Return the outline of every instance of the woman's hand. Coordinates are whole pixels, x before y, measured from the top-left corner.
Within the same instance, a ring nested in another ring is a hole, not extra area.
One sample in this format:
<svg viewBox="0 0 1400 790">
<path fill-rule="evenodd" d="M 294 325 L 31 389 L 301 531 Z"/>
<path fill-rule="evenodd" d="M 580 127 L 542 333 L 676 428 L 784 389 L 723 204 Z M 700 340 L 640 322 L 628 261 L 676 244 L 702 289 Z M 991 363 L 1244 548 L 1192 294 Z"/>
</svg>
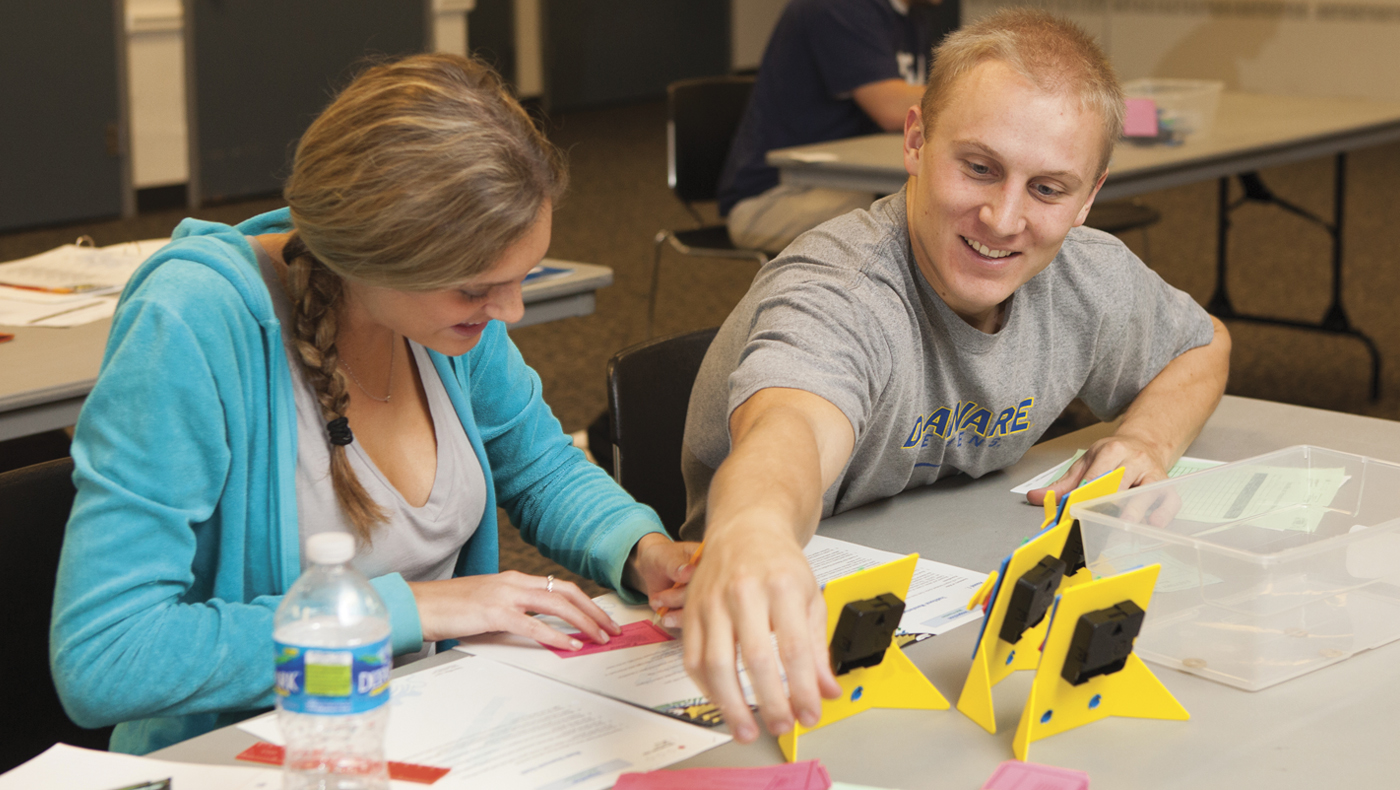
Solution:
<svg viewBox="0 0 1400 790">
<path fill-rule="evenodd" d="M 561 580 L 551 580 L 514 571 L 506 571 L 498 574 L 470 576 L 439 581 L 408 583 L 417 603 L 424 642 L 464 637 L 491 632 L 506 632 L 526 637 L 548 646 L 569 650 L 580 649 L 582 643 L 534 618 L 531 613 L 552 615 L 567 622 L 600 645 L 621 632 L 619 626 L 573 583 Z"/>
<path fill-rule="evenodd" d="M 649 605 L 655 610 L 664 607 L 674 610 L 684 607 L 686 587 L 694 570 L 689 560 L 699 544 L 694 542 L 674 542 L 660 533 L 649 533 L 640 539 L 629 556 L 624 574 L 625 583 L 648 597 Z M 679 614 L 666 616 L 671 622 L 662 621 L 667 626 L 679 625 Z"/>
</svg>

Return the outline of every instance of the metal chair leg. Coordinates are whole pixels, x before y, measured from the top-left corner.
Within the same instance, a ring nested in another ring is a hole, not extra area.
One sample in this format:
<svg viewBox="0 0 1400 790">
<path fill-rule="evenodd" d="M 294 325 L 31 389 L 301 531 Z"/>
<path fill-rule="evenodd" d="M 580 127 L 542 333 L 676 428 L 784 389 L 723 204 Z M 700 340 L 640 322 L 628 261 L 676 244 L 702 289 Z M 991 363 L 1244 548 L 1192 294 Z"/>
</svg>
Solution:
<svg viewBox="0 0 1400 790">
<path fill-rule="evenodd" d="M 647 314 L 646 335 L 647 340 L 652 339 L 654 331 L 654 321 L 659 289 L 659 271 L 663 246 L 670 236 L 670 232 L 663 230 L 656 235 L 654 241 L 654 259 Z"/>
</svg>

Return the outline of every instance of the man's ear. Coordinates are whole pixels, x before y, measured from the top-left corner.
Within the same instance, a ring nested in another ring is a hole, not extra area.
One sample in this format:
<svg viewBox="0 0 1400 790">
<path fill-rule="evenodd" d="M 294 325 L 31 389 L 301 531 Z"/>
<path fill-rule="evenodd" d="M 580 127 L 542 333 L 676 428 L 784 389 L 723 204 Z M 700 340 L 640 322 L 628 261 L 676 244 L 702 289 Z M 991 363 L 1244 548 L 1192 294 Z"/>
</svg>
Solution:
<svg viewBox="0 0 1400 790">
<path fill-rule="evenodd" d="M 1078 214 L 1074 223 L 1074 227 L 1079 227 L 1085 222 L 1094 202 L 1095 198 L 1105 182 L 1108 173 L 1106 170 L 1099 178 L 1095 184 L 1088 199 Z"/>
<path fill-rule="evenodd" d="M 904 130 L 903 153 L 904 165 L 908 174 L 912 176 L 917 176 L 919 171 L 919 163 L 924 143 L 923 123 L 920 105 L 911 106 L 906 116 Z"/>
</svg>

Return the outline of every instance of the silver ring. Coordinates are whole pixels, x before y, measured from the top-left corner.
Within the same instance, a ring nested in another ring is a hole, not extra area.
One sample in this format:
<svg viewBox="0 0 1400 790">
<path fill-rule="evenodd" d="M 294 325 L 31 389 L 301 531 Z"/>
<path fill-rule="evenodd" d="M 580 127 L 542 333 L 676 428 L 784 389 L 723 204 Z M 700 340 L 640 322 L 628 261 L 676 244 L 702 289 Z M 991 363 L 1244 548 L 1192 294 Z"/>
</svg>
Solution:
<svg viewBox="0 0 1400 790">
<path fill-rule="evenodd" d="M 546 588 L 546 593 L 553 593 L 555 578 L 552 574 L 547 576 L 546 581 L 547 581 Z"/>
</svg>

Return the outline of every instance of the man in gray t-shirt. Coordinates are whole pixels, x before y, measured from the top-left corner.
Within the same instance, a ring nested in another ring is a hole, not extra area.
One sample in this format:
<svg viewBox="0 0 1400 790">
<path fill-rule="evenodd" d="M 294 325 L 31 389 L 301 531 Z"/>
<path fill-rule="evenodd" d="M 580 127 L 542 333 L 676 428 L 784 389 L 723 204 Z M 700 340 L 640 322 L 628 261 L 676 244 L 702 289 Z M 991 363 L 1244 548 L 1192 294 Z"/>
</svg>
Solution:
<svg viewBox="0 0 1400 790">
<path fill-rule="evenodd" d="M 960 472 L 976 477 L 1016 463 L 1074 397 L 1082 398 L 1100 419 L 1115 418 L 1172 359 L 1213 339 L 1211 318 L 1188 295 L 1167 285 L 1112 235 L 1082 227 L 1071 230 L 1051 264 L 1015 291 L 1005 306 L 1000 329 L 992 335 L 975 329 L 943 302 L 920 273 L 910 248 L 903 191 L 822 225 L 799 238 L 764 269 L 716 336 L 695 383 L 687 419 L 683 465 L 691 496 L 683 537 L 702 539 L 709 480 L 730 451 L 728 425 L 731 414 L 757 392 L 774 387 L 799 389 L 835 405 L 856 435 L 850 459 L 823 495 L 822 518 Z"/>
<path fill-rule="evenodd" d="M 775 735 L 820 718 L 820 698 L 841 693 L 827 659 L 825 605 L 801 550 L 821 517 L 959 472 L 977 476 L 1015 462 L 1070 400 L 1079 396 L 1101 417 L 1123 416 L 1113 435 L 1095 443 L 1053 488 L 1062 495 L 1083 480 L 1123 465 L 1128 486 L 1161 479 L 1204 424 L 1224 391 L 1230 343 L 1222 325 L 1151 272 L 1112 237 L 1081 227 L 1102 182 L 1122 123 L 1122 92 L 1102 52 L 1085 32 L 1042 11 L 1011 8 L 983 18 L 943 40 L 925 96 L 904 123 L 904 162 L 910 177 L 904 191 L 803 234 L 764 270 L 720 331 L 696 381 L 687 422 L 683 468 L 691 497 L 685 535 L 705 538 L 704 560 L 694 567 L 682 613 L 687 669 L 722 711 L 741 743 L 758 735 L 736 678 L 736 646 L 744 658 L 764 722 Z M 674 609 L 676 592 L 654 602 Z"/>
</svg>

